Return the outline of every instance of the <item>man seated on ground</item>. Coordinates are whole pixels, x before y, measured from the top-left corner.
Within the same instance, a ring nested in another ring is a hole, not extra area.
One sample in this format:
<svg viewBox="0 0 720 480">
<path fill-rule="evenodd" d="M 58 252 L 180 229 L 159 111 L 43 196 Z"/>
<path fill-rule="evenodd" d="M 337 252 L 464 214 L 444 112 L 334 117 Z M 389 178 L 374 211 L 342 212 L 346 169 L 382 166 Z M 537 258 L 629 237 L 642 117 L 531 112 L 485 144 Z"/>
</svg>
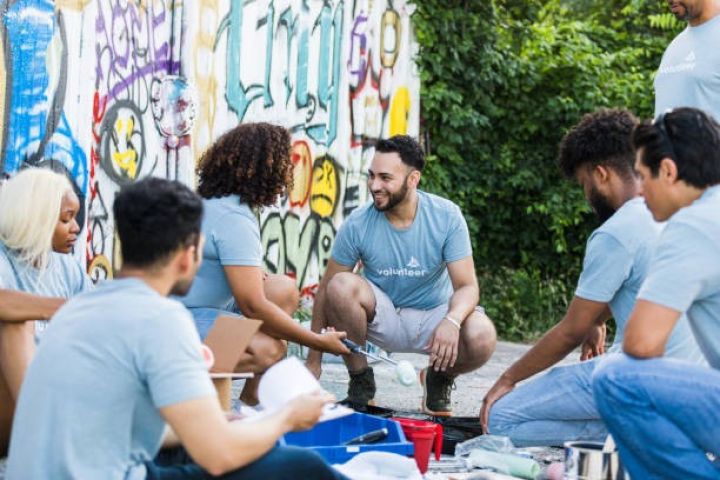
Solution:
<svg viewBox="0 0 720 480">
<path fill-rule="evenodd" d="M 642 179 L 643 195 L 656 221 L 667 221 L 627 326 L 623 343 L 624 354 L 612 355 L 601 363 L 594 375 L 593 390 L 599 410 L 618 446 L 622 459 L 633 479 L 720 479 L 720 464 L 709 461 L 707 452 L 720 457 L 720 306 L 720 125 L 699 109 L 681 108 L 639 125 L 632 136 L 637 155 L 636 167 Z M 684 313 L 710 366 L 696 365 L 661 357 L 669 347 L 668 336 Z"/>
<path fill-rule="evenodd" d="M 450 392 L 456 375 L 476 370 L 489 359 L 495 348 L 496 337 L 493 325 L 478 305 L 479 295 L 467 225 L 458 206 L 443 198 L 417 190 L 425 160 L 420 145 L 409 136 L 395 136 L 378 142 L 369 171 L 368 186 L 374 202 L 354 211 L 340 228 L 327 269 L 319 287 L 314 305 L 312 327 L 316 332 L 327 326 L 346 332 L 349 339 L 362 345 L 368 340 L 388 351 L 430 353 L 429 367 L 420 373 L 425 389 L 422 410 L 434 415 L 451 414 Z M 373 371 L 362 354 L 344 355 L 350 375 L 348 400 L 355 404 L 368 404 L 376 393 Z M 312 352 L 307 362 L 310 369 L 320 375 L 320 355 Z M 358 261 L 363 261 L 364 278 L 351 271 Z"/>
<path fill-rule="evenodd" d="M 564 318 L 541 338 L 533 348 L 504 372 L 485 396 L 480 416 L 483 428 L 491 433 L 508 436 L 516 446 L 560 445 L 569 440 L 603 441 L 607 434 L 607 430 L 592 399 L 591 378 L 598 359 L 593 357 L 603 352 L 605 323 L 611 313 L 616 323 L 616 335 L 610 351 L 619 351 L 627 319 L 646 273 L 650 256 L 662 226 L 653 220 L 640 195 L 640 185 L 633 168 L 635 154 L 629 138 L 638 120 L 626 110 L 601 110 L 586 116 L 566 134 L 560 146 L 559 163 L 565 174 L 576 179 L 582 187 L 587 200 L 602 223 L 588 239 L 582 271 L 575 294 Z M 703 360 L 684 318 L 675 328 L 668 345 L 667 355 L 696 362 Z M 585 362 L 555 368 L 545 375 L 515 389 L 517 383 L 554 365 L 583 343 L 587 338 L 592 345 L 585 345 L 582 357 Z"/>
<path fill-rule="evenodd" d="M 208 474 L 230 479 L 283 478 L 341 478 L 313 452 L 295 448 L 273 447 L 280 436 L 289 431 L 310 427 L 316 422 L 329 395 L 320 393 L 299 397 L 280 412 L 251 424 L 226 422 L 202 358 L 200 340 L 190 314 L 180 303 L 165 296 L 186 293 L 200 264 L 202 201 L 183 184 L 151 177 L 124 188 L 115 199 L 113 210 L 121 244 L 123 266 L 118 279 L 104 283 L 94 291 L 74 297 L 56 313 L 29 368 L 19 397 L 7 469 L 9 479 L 124 479 L 128 478 L 171 479 L 208 479 Z M 153 460 L 163 441 L 166 421 L 195 463 L 180 465 L 160 465 Z"/>
</svg>

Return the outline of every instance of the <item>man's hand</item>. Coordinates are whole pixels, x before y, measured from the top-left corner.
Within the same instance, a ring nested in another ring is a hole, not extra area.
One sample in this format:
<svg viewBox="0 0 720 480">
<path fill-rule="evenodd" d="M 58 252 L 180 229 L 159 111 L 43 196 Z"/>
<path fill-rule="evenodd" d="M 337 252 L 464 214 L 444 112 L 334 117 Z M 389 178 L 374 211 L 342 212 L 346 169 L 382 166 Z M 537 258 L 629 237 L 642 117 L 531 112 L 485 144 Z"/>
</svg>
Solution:
<svg viewBox="0 0 720 480">
<path fill-rule="evenodd" d="M 585 361 L 605 353 L 606 327 L 605 322 L 600 325 L 594 326 L 590 331 L 583 342 L 580 360 Z"/>
<path fill-rule="evenodd" d="M 430 352 L 429 366 L 437 371 L 444 371 L 454 366 L 458 355 L 459 329 L 445 317 L 436 328 L 426 349 Z"/>
<path fill-rule="evenodd" d="M 333 329 L 328 329 L 324 332 L 316 335 L 317 341 L 315 348 L 318 350 L 325 352 L 329 352 L 338 355 L 351 354 L 350 350 L 343 344 L 341 340 L 346 338 L 346 332 L 338 332 Z"/>
<path fill-rule="evenodd" d="M 514 389 L 515 383 L 501 376 L 495 383 L 487 393 L 484 398 L 482 407 L 480 411 L 479 418 L 482 430 L 486 434 L 490 433 L 488 427 L 490 409 L 495 402 Z"/>
<path fill-rule="evenodd" d="M 287 405 L 290 430 L 295 431 L 307 430 L 316 424 L 322 413 L 323 407 L 327 404 L 335 401 L 334 396 L 324 391 L 320 391 L 312 393 L 301 395 L 297 397 Z"/>
</svg>

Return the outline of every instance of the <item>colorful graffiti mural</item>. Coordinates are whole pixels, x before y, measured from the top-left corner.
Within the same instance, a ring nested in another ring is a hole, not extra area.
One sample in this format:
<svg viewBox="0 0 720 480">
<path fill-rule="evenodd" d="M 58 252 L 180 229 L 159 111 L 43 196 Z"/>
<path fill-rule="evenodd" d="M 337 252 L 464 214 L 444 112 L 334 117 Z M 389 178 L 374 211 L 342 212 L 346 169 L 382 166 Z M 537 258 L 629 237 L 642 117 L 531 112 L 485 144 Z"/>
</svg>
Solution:
<svg viewBox="0 0 720 480">
<path fill-rule="evenodd" d="M 25 165 L 49 164 L 70 176 L 86 206 L 83 219 L 85 243 L 81 253 L 94 279 L 110 278 L 120 263 L 111 205 L 121 185 L 152 175 L 181 180 L 193 186 L 196 160 L 213 139 L 239 122 L 268 121 L 286 126 L 293 134 L 294 185 L 280 205 L 260 213 L 266 270 L 294 275 L 305 296 L 311 297 L 327 262 L 337 229 L 345 217 L 367 200 L 366 171 L 376 140 L 398 133 L 419 134 L 419 80 L 413 61 L 417 48 L 410 23 L 413 7 L 404 0 L 199 0 L 193 3 L 164 0 L 0 0 L 0 85 L 5 93 L 0 100 L 0 167 L 10 175 Z"/>
</svg>

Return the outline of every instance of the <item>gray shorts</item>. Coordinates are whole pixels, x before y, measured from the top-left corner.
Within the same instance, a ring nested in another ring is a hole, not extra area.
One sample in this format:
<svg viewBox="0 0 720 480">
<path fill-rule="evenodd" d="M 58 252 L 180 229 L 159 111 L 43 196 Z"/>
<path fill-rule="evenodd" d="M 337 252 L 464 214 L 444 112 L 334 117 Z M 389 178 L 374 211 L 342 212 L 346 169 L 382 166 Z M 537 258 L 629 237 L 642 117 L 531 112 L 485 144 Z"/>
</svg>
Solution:
<svg viewBox="0 0 720 480">
<path fill-rule="evenodd" d="M 449 305 L 445 303 L 429 310 L 424 310 L 409 308 L 396 308 L 387 294 L 371 282 L 366 279 L 373 291 L 376 303 L 374 320 L 368 324 L 367 338 L 370 342 L 389 352 L 400 352 L 427 353 L 426 347 L 438 325 L 447 313 Z M 484 313 L 484 309 L 476 306 L 476 311 Z"/>
</svg>

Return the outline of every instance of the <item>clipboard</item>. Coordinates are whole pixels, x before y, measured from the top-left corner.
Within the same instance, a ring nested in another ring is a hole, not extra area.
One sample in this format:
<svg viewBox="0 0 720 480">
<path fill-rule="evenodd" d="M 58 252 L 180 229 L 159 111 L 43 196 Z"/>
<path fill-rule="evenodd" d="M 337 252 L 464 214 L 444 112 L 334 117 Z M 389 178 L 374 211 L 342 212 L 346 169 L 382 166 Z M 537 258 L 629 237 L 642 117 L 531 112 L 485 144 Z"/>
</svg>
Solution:
<svg viewBox="0 0 720 480">
<path fill-rule="evenodd" d="M 248 347 L 252 337 L 258 330 L 263 321 L 230 315 L 220 314 L 203 342 L 212 350 L 215 360 L 214 365 L 210 370 L 211 374 L 216 373 L 233 373 L 242 355 Z"/>
</svg>

